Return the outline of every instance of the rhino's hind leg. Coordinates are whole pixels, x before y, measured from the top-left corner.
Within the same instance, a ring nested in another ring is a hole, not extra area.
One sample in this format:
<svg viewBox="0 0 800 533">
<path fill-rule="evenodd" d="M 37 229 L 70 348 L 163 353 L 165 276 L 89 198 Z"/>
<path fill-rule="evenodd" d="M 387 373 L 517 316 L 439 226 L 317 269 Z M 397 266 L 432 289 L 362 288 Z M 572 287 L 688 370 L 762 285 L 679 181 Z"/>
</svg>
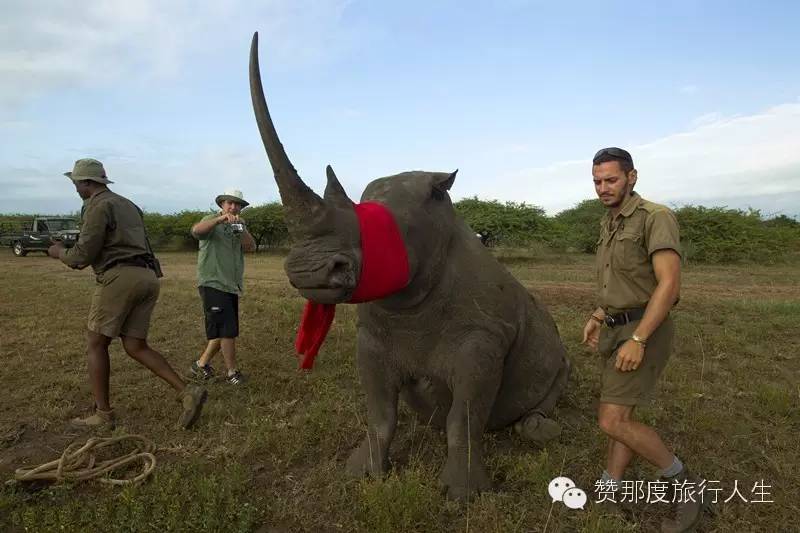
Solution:
<svg viewBox="0 0 800 533">
<path fill-rule="evenodd" d="M 547 417 L 554 409 L 557 402 L 566 386 L 571 368 L 569 360 L 565 358 L 564 365 L 557 375 L 548 393 L 535 409 L 527 413 L 514 424 L 515 431 L 524 439 L 533 443 L 538 446 L 542 446 L 548 442 L 558 438 L 561 433 L 561 426 L 554 420 Z"/>
<path fill-rule="evenodd" d="M 514 429 L 523 439 L 533 443 L 538 446 L 542 446 L 548 442 L 559 437 L 561 433 L 561 426 L 552 419 L 546 417 L 541 413 L 536 410 L 524 416 L 514 424 Z"/>
</svg>

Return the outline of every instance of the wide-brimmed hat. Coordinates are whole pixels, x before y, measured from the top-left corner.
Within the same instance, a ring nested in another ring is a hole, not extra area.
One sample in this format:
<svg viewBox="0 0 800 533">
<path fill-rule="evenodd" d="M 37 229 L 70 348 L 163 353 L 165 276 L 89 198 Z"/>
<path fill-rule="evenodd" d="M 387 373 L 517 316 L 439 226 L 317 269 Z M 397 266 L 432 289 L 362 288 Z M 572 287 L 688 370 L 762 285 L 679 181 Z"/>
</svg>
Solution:
<svg viewBox="0 0 800 533">
<path fill-rule="evenodd" d="M 114 183 L 108 179 L 102 163 L 96 159 L 88 158 L 76 160 L 72 172 L 65 172 L 64 175 L 74 181 L 89 180 L 104 184 Z"/>
<path fill-rule="evenodd" d="M 223 194 L 217 196 L 215 200 L 216 204 L 221 207 L 222 201 L 227 200 L 240 204 L 242 208 L 246 207 L 250 204 L 243 199 L 243 194 L 241 191 L 234 189 L 226 189 Z"/>
</svg>

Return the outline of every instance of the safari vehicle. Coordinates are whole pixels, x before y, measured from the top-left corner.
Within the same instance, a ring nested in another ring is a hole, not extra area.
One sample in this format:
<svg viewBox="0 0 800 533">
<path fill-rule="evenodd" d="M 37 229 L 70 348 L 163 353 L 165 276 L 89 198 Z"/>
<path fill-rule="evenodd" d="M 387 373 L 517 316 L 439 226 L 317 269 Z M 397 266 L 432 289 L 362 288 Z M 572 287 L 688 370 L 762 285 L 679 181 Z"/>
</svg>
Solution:
<svg viewBox="0 0 800 533">
<path fill-rule="evenodd" d="M 56 241 L 62 241 L 66 247 L 72 247 L 77 241 L 79 232 L 77 219 L 66 217 L 35 217 L 30 221 L 19 223 L 19 228 L 15 231 L 0 234 L 0 245 L 11 246 L 14 255 L 18 257 L 26 256 L 30 251 L 41 251 L 46 253 L 49 246 Z"/>
</svg>

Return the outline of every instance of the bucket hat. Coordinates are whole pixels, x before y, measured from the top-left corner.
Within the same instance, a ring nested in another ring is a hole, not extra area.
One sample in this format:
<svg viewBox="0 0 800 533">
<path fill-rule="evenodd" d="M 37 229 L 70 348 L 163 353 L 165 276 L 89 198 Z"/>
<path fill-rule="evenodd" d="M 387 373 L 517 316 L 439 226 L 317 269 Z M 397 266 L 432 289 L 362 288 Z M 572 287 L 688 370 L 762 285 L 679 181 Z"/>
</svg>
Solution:
<svg viewBox="0 0 800 533">
<path fill-rule="evenodd" d="M 91 180 L 103 184 L 114 183 L 107 178 L 103 164 L 98 160 L 90 158 L 76 160 L 72 172 L 65 172 L 64 175 L 74 181 Z"/>
<path fill-rule="evenodd" d="M 221 203 L 225 200 L 229 200 L 236 203 L 240 204 L 242 208 L 246 207 L 250 204 L 243 199 L 243 194 L 241 191 L 234 189 L 226 189 L 222 194 L 217 196 L 215 200 L 216 204 L 221 207 Z"/>
</svg>

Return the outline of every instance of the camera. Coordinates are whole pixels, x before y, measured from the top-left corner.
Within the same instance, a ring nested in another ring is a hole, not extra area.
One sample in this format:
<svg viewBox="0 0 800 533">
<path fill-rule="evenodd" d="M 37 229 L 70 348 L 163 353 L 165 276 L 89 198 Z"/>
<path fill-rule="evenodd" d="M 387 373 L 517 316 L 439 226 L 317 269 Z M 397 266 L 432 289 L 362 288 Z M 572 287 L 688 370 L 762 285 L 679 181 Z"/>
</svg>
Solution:
<svg viewBox="0 0 800 533">
<path fill-rule="evenodd" d="M 244 224 L 240 223 L 231 223 L 230 225 L 233 232 L 234 233 L 242 233 L 244 230 Z"/>
</svg>

